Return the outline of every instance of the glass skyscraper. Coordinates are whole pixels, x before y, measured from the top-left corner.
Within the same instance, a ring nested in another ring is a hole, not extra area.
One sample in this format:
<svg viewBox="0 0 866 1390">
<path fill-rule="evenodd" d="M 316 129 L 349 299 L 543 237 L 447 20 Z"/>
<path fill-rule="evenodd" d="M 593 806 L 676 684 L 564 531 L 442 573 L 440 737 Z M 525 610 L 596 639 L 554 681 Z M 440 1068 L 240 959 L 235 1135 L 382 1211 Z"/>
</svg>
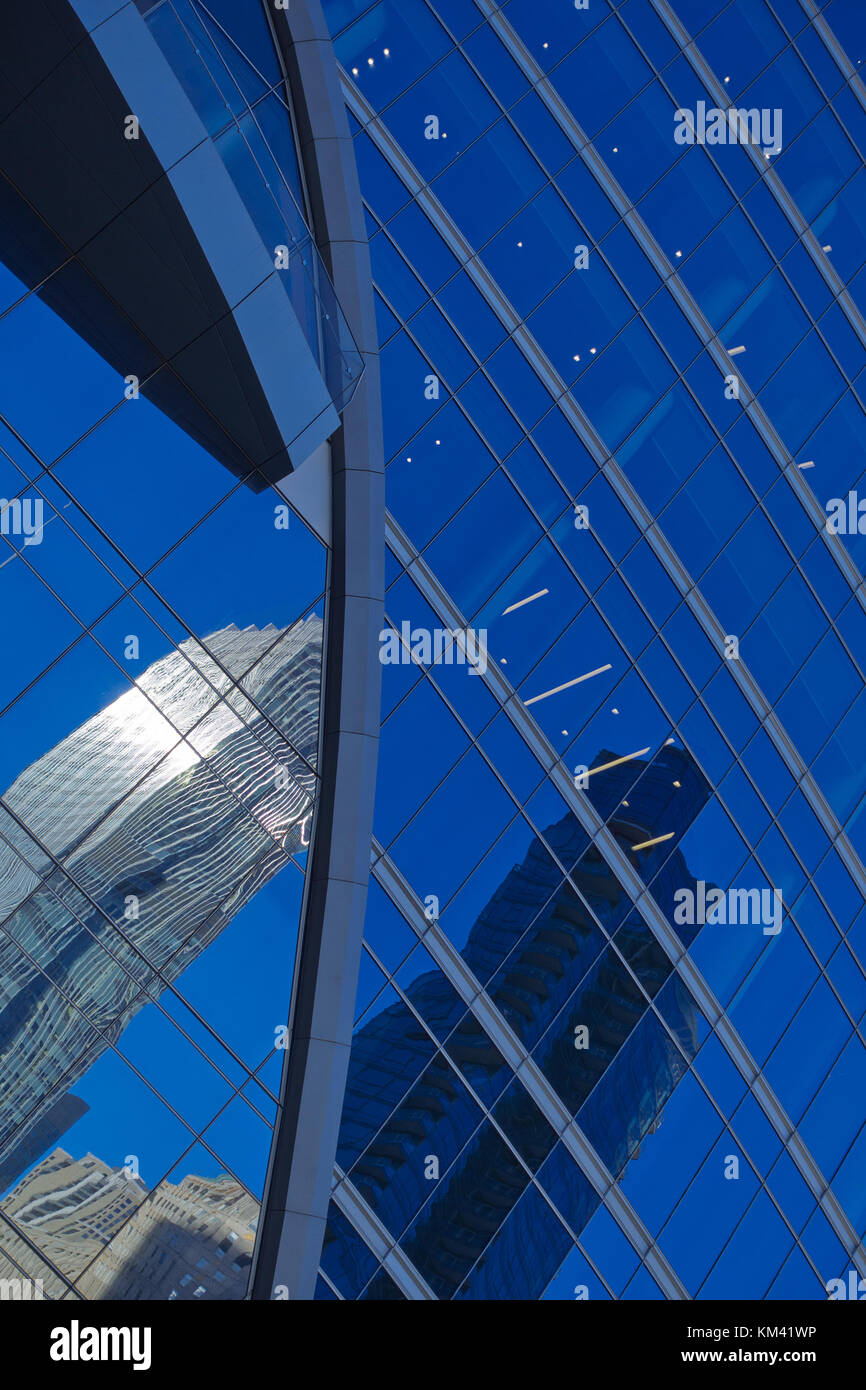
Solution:
<svg viewBox="0 0 866 1390">
<path fill-rule="evenodd" d="M 37 0 L 0 20 L 0 591 L 5 657 L 0 672 L 0 1296 L 85 1300 L 827 1300 L 839 1279 L 866 1276 L 866 724 L 866 492 L 862 445 L 866 396 L 866 9 L 848 0 Z"/>
</svg>

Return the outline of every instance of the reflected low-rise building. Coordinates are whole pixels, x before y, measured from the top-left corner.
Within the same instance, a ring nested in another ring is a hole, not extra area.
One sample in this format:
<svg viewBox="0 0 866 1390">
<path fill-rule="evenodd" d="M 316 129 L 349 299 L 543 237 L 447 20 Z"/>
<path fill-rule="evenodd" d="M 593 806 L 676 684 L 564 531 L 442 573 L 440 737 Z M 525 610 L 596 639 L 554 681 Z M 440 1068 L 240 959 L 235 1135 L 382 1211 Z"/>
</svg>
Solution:
<svg viewBox="0 0 866 1390">
<path fill-rule="evenodd" d="M 176 1184 L 166 1180 L 150 1193 L 141 1179 L 124 1168 L 112 1168 L 90 1153 L 77 1160 L 59 1148 L 46 1157 L 3 1200 L 1 1209 L 13 1222 L 17 1233 L 4 1235 L 4 1254 L 0 1256 L 0 1278 L 16 1288 L 18 1272 L 33 1261 L 29 1254 L 34 1245 L 44 1258 L 41 1297 L 62 1298 L 72 1286 L 86 1299 L 135 1300 L 238 1299 L 245 1292 L 259 1207 L 242 1186 L 226 1175 L 213 1179 L 189 1174 Z"/>
<path fill-rule="evenodd" d="M 257 1202 L 231 1177 L 207 1178 L 188 1173 L 176 1184 L 165 1180 L 133 1214 L 78 1281 L 79 1290 L 88 1299 L 137 1300 L 241 1299 L 246 1292 L 259 1209 Z"/>
<path fill-rule="evenodd" d="M 0 1203 L 5 1218 L 2 1261 L 4 1278 L 14 1279 L 19 1270 L 32 1267 L 28 1253 L 35 1247 L 44 1257 L 34 1271 L 43 1278 L 43 1297 L 61 1298 L 69 1285 L 82 1275 L 145 1198 L 147 1190 L 142 1182 L 88 1154 L 77 1160 L 60 1147 L 41 1160 Z"/>
</svg>

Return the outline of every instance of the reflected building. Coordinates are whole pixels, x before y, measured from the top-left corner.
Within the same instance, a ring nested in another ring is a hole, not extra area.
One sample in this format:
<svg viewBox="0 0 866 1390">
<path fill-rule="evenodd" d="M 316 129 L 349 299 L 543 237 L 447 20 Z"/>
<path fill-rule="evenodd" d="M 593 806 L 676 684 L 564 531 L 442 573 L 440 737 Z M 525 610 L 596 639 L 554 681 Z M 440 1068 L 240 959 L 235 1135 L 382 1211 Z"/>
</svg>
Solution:
<svg viewBox="0 0 866 1390">
<path fill-rule="evenodd" d="M 25 770 L 7 791 L 0 854 L 0 894 L 3 910 L 0 944 L 0 1170 L 8 1183 L 52 1141 L 77 1118 L 61 1100 L 135 1016 L 208 947 L 261 886 L 307 843 L 314 800 L 322 621 L 314 615 L 286 630 L 227 627 L 199 643 L 190 640 L 148 668 L 133 687 Z"/>
<path fill-rule="evenodd" d="M 542 1164 L 549 1191 L 565 1190 L 560 1204 L 577 1236 L 598 1206 L 598 1195 L 556 1142 L 557 1136 L 485 1033 L 440 972 L 430 971 L 405 988 L 410 1009 L 401 1002 L 383 1010 L 355 1032 L 337 1161 L 438 1298 L 535 1299 L 552 1279 L 567 1247 L 539 1241 L 528 1227 L 520 1202 Z M 634 911 L 606 862 L 591 845 L 571 812 L 543 832 L 561 864 L 574 866 L 565 881 L 538 837 L 503 881 L 472 927 L 462 955 L 526 1051 L 532 1056 L 615 1178 L 660 1123 L 664 1105 L 698 1048 L 697 1012 L 665 953 Z M 612 832 L 628 850 L 660 832 L 682 836 L 706 799 L 706 782 L 686 752 L 666 746 L 651 764 L 632 763 L 604 774 L 603 793 L 592 796 L 606 807 Z M 321 1266 L 345 1297 L 399 1298 L 396 1286 L 381 1273 L 365 1290 L 356 1237 L 332 1209 Z M 678 848 L 665 863 L 654 889 L 662 902 L 695 883 Z M 426 1022 L 524 1160 L 524 1166 L 481 1113 L 412 1010 Z M 666 1032 L 648 1005 L 662 990 Z M 597 923 L 613 938 L 620 955 L 607 945 Z M 604 749 L 594 761 L 607 764 L 615 756 Z M 430 1181 L 430 1157 L 442 1174 Z"/>
<path fill-rule="evenodd" d="M 36 1163 L 40 1156 L 56 1145 L 62 1135 L 76 1123 L 91 1108 L 79 1097 L 68 1093 L 63 1095 L 51 1106 L 43 1109 L 41 1118 L 36 1124 L 29 1128 L 22 1139 L 6 1150 L 0 1173 L 0 1194 L 12 1186 L 19 1176 Z"/>
<path fill-rule="evenodd" d="M 90 1153 L 77 1160 L 62 1148 L 57 1148 L 32 1169 L 0 1203 L 0 1268 L 3 1278 L 13 1279 L 21 1267 L 43 1279 L 45 1297 L 61 1298 L 67 1287 L 54 1271 L 59 1271 L 70 1282 L 78 1278 L 146 1196 L 146 1187 L 137 1179 L 127 1180 L 123 1170 L 112 1168 Z M 49 1263 L 35 1268 L 31 1251 L 35 1245 Z"/>
<path fill-rule="evenodd" d="M 0 1212 L 15 1224 L 3 1223 L 0 1232 L 0 1280 L 14 1281 L 19 1268 L 33 1268 L 32 1246 L 36 1246 L 50 1264 L 43 1267 L 43 1293 L 50 1298 L 61 1298 L 67 1290 L 57 1270 L 87 1299 L 181 1300 L 202 1298 L 239 1299 L 244 1294 L 258 1214 L 258 1204 L 237 1181 L 225 1175 L 213 1179 L 188 1174 L 177 1184 L 165 1180 L 153 1192 L 123 1168 L 112 1168 L 90 1153 L 78 1160 L 58 1148 L 28 1174 L 0 1204 Z"/>
<path fill-rule="evenodd" d="M 77 1287 L 89 1299 L 128 1300 L 238 1300 L 245 1294 L 259 1211 L 258 1204 L 240 1183 L 226 1174 L 213 1179 L 188 1173 L 178 1184 L 166 1180 L 142 1203 L 87 1270 Z"/>
</svg>

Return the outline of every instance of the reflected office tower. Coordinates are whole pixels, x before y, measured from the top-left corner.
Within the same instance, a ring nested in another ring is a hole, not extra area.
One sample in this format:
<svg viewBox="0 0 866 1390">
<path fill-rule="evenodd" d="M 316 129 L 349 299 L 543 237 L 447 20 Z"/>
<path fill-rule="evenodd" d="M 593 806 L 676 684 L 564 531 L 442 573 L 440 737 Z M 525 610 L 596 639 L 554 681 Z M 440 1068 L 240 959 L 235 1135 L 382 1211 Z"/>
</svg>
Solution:
<svg viewBox="0 0 866 1390">
<path fill-rule="evenodd" d="M 438 1298 L 538 1299 L 572 1244 L 563 1227 L 560 1240 L 540 1235 L 533 1213 L 530 1173 L 540 1171 L 575 1236 L 580 1234 L 600 1200 L 476 1020 L 437 971 L 419 976 L 405 991 L 410 1005 L 433 1031 L 524 1162 L 520 1162 L 435 1048 L 419 1020 L 402 1002 L 383 1010 L 354 1035 L 337 1161 Z M 615 1178 L 660 1123 L 662 1109 L 697 1049 L 697 1012 L 665 955 L 600 857 L 570 812 L 545 831 L 545 840 L 571 872 L 567 882 L 537 838 L 504 880 L 471 929 L 463 957 Z M 669 745 L 649 765 L 634 762 L 606 773 L 591 797 L 626 851 L 657 834 L 682 836 L 706 799 L 706 783 L 688 754 Z M 381 1272 L 369 1285 L 347 1224 L 332 1206 L 321 1266 L 346 1297 L 399 1298 L 395 1285 Z M 679 849 L 672 850 L 653 885 L 659 903 L 671 903 L 676 889 L 695 885 Z M 666 1025 L 650 1010 L 646 996 L 655 1000 Z M 608 944 L 597 923 L 613 938 L 619 953 Z M 604 750 L 596 761 L 604 764 L 615 756 Z"/>
<path fill-rule="evenodd" d="M 177 1184 L 164 1180 L 151 1194 L 142 1181 L 90 1154 L 77 1160 L 58 1148 L 32 1170 L 0 1204 L 0 1212 L 14 1221 L 14 1228 L 4 1220 L 0 1229 L 0 1280 L 14 1280 L 22 1268 L 35 1268 L 32 1250 L 35 1245 L 50 1263 L 38 1269 L 46 1298 L 61 1298 L 68 1289 L 55 1270 L 74 1282 L 84 1298 L 136 1300 L 237 1299 L 244 1295 L 258 1215 L 258 1204 L 237 1181 L 225 1174 L 213 1179 L 188 1174 Z"/>
<path fill-rule="evenodd" d="M 131 688 L 26 769 L 9 788 L 0 811 L 0 1169 L 8 1185 L 21 1170 L 18 1157 L 32 1163 L 38 1129 L 52 1136 L 51 1116 L 58 1102 L 142 1008 L 204 951 L 261 886 L 307 843 L 315 793 L 322 623 L 315 615 L 286 629 L 227 627 L 200 642 L 190 640 L 148 668 Z"/>
<path fill-rule="evenodd" d="M 28 1129 L 23 1138 L 5 1151 L 3 1162 L 0 1168 L 0 1194 L 11 1187 L 18 1177 L 33 1165 L 40 1156 L 54 1147 L 64 1133 L 76 1123 L 91 1108 L 82 1099 L 68 1092 L 60 1096 L 58 1100 L 47 1108 L 43 1107 L 41 1118 L 36 1125 Z"/>
</svg>

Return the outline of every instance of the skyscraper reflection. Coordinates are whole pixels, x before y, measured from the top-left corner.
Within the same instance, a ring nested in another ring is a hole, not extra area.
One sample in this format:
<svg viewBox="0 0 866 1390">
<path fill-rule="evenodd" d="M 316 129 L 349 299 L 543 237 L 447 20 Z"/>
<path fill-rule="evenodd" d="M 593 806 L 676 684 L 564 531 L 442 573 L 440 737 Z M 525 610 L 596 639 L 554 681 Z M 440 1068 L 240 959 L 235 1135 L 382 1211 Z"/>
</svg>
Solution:
<svg viewBox="0 0 866 1390">
<path fill-rule="evenodd" d="M 2 799 L 0 827 L 0 1176 L 4 1190 L 18 1183 L 1 1208 L 66 1277 L 74 1279 L 91 1264 L 92 1297 L 170 1297 L 174 1283 L 145 1270 L 158 1223 L 154 1201 L 123 1235 L 112 1258 L 93 1262 L 148 1192 L 141 1182 L 116 1183 L 116 1171 L 94 1156 L 74 1161 L 62 1148 L 31 1167 L 88 1109 L 88 1102 L 68 1093 L 135 1017 L 208 948 L 257 891 L 307 843 L 315 795 L 322 621 L 315 615 L 286 629 L 227 627 L 198 642 L 190 640 L 148 668 L 134 686 L 21 772 Z M 226 1203 L 225 1183 L 191 1176 L 160 1198 L 160 1210 L 189 1211 L 193 1192 L 215 1213 Z M 235 1183 L 246 1204 L 240 1226 L 251 1228 L 257 1204 Z M 121 1251 L 140 1268 L 135 1294 Z M 0 1248 L 21 1243 L 4 1222 Z M 70 1217 L 97 1204 L 98 1214 Z"/>
<path fill-rule="evenodd" d="M 355 1033 L 337 1160 L 438 1297 L 538 1299 L 572 1243 L 561 1226 L 561 1241 L 537 1238 L 527 1200 L 532 1175 L 545 1165 L 545 1186 L 577 1236 L 600 1202 L 595 1191 L 557 1141 L 557 1136 L 474 1018 L 438 971 L 422 974 L 405 991 L 410 1009 L 401 1002 L 380 1012 Z M 463 955 L 525 1049 L 537 1063 L 615 1178 L 661 1121 L 662 1109 L 698 1047 L 696 1010 L 666 957 L 571 812 L 545 830 L 544 839 L 571 875 L 566 881 L 538 837 L 499 887 L 471 929 Z M 589 794 L 626 850 L 660 833 L 680 839 L 706 800 L 706 782 L 687 753 L 667 745 L 649 765 L 635 761 L 602 774 Z M 396 1287 L 381 1274 L 364 1291 L 354 1237 L 346 1222 L 330 1221 L 322 1265 L 345 1297 L 397 1297 Z M 653 891 L 660 905 L 669 905 L 677 888 L 694 884 L 680 850 L 666 845 Z M 434 1046 L 413 1010 L 430 1026 L 521 1158 L 506 1145 Z M 667 1031 L 648 1006 L 658 996 Z M 606 942 L 592 915 L 615 941 L 616 951 Z M 614 759 L 605 749 L 595 763 Z"/>
</svg>

